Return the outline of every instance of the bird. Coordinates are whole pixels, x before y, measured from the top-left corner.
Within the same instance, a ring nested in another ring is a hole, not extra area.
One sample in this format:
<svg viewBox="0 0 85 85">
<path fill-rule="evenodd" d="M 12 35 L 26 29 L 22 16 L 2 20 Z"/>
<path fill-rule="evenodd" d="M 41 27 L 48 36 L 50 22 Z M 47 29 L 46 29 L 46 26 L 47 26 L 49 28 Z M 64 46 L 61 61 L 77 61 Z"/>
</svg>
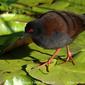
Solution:
<svg viewBox="0 0 85 85">
<path fill-rule="evenodd" d="M 65 62 L 70 61 L 72 61 L 73 64 L 75 64 L 73 60 L 73 56 L 71 51 L 70 50 L 69 46 L 78 36 L 81 32 L 85 31 L 85 14 L 77 14 L 72 12 L 64 11 L 49 11 L 47 12 L 42 14 L 35 20 L 33 20 L 27 23 L 25 27 L 25 33 L 29 34 L 31 37 L 34 43 L 41 47 L 45 48 L 46 49 L 55 49 L 55 51 L 53 55 L 48 60 L 41 65 L 49 65 L 58 54 L 64 46 L 65 47 L 66 47 L 67 52 L 67 56 Z"/>
</svg>

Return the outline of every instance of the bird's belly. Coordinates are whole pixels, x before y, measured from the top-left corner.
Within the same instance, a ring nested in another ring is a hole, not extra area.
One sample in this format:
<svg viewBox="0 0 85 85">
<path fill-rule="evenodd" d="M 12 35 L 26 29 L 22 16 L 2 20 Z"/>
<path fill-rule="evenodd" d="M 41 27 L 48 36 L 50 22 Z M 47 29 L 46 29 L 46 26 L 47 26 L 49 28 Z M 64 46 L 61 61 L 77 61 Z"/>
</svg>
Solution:
<svg viewBox="0 0 85 85">
<path fill-rule="evenodd" d="M 50 49 L 54 49 L 61 48 L 71 43 L 72 39 L 66 34 L 59 32 L 55 32 L 57 33 L 53 33 L 50 37 L 48 36 L 39 36 L 34 38 L 33 41 L 38 45 L 44 48 Z"/>
</svg>

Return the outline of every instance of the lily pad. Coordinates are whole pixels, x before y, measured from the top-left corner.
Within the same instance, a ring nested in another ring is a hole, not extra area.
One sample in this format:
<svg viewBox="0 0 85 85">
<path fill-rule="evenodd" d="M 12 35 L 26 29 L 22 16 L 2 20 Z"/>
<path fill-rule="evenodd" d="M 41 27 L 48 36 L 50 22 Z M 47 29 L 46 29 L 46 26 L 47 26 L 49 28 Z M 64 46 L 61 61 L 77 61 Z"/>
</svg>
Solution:
<svg viewBox="0 0 85 85">
<path fill-rule="evenodd" d="M 81 84 L 85 83 L 85 77 L 84 79 L 85 75 L 85 71 L 84 67 L 85 61 L 84 63 L 85 59 L 84 57 L 85 55 L 85 51 L 81 51 L 80 53 L 76 55 L 74 60 L 76 64 L 77 65 L 72 65 L 70 61 L 70 64 L 68 61 L 68 63 L 57 65 L 59 64 L 54 65 L 51 69 L 50 72 L 47 72 L 45 71 L 46 69 L 45 65 L 42 69 L 42 67 L 39 69 L 30 70 L 29 68 L 29 64 L 27 70 L 29 74 L 33 77 L 49 84 L 56 85 L 76 85 L 80 83 L 83 83 Z"/>
</svg>

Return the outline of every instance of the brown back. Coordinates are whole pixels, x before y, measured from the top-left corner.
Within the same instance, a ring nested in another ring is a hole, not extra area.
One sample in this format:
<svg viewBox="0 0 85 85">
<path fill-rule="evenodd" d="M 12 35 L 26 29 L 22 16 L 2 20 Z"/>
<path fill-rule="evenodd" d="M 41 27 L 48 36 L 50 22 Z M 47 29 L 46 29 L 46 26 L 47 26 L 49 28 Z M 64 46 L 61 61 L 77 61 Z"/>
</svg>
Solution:
<svg viewBox="0 0 85 85">
<path fill-rule="evenodd" d="M 83 31 L 84 31 L 83 24 L 84 21 L 82 19 L 79 15 L 73 13 L 62 11 L 51 11 L 49 12 L 48 12 L 44 14 L 39 18 L 40 22 L 42 22 L 44 26 L 46 34 L 45 32 L 45 34 L 50 36 L 52 33 L 56 31 L 57 32 L 62 32 L 67 33 L 70 37 L 74 38 L 80 33 Z"/>
</svg>

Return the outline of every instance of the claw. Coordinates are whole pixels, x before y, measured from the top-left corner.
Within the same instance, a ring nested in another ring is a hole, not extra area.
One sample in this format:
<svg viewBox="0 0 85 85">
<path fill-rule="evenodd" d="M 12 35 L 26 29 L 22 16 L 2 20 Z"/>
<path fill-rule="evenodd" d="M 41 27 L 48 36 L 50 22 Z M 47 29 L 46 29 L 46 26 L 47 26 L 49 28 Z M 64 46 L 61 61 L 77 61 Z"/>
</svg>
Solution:
<svg viewBox="0 0 85 85">
<path fill-rule="evenodd" d="M 58 49 L 57 49 L 51 58 L 46 62 L 42 62 L 39 66 L 40 67 L 45 66 L 49 66 L 52 61 L 60 51 L 62 49 L 60 48 Z"/>
<path fill-rule="evenodd" d="M 73 57 L 72 53 L 69 49 L 69 46 L 66 47 L 67 51 L 67 58 L 66 59 L 62 64 L 67 62 L 70 61 L 71 61 L 74 66 L 75 64 L 74 60 L 73 62 Z"/>
</svg>

